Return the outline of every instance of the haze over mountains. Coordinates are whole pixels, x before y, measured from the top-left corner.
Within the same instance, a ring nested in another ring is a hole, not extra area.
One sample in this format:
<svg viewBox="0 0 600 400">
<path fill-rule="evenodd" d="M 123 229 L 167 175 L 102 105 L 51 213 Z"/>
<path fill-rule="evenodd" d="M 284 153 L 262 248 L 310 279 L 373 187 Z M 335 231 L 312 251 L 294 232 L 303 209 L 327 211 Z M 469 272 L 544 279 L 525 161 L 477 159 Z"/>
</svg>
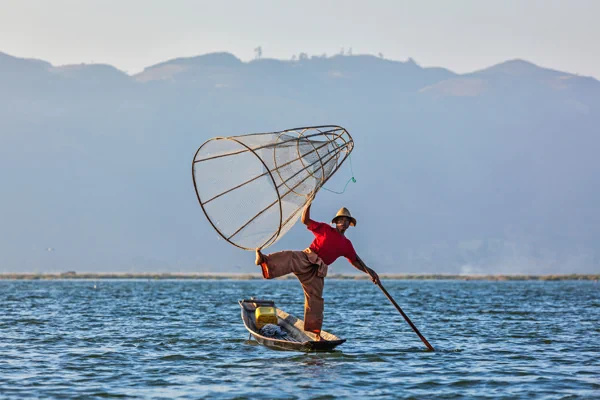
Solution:
<svg viewBox="0 0 600 400">
<path fill-rule="evenodd" d="M 320 191 L 312 209 L 313 218 L 327 222 L 342 205 L 348 207 L 359 222 L 348 234 L 362 258 L 376 271 L 392 273 L 591 273 L 600 271 L 600 161 L 600 81 L 540 67 L 520 59 L 461 76 L 443 68 L 423 68 L 413 61 L 401 62 L 370 56 L 301 57 L 292 61 L 265 59 L 243 62 L 227 52 L 171 60 L 147 68 L 133 77 L 109 65 L 53 66 L 45 61 L 20 59 L 0 52 L 0 165 L 2 188 L 0 204 L 0 272 L 122 271 L 127 272 L 258 272 L 251 255 L 218 239 L 198 205 L 191 179 L 191 160 L 197 148 L 210 137 L 279 130 L 301 126 L 334 124 L 346 127 L 357 143 L 351 161 L 357 183 L 349 185 L 344 196 Z M 313 236 L 299 224 L 270 250 L 301 249 L 309 244 Z M 352 173 L 346 164 L 326 187 L 340 191 Z M 353 272 L 353 268 L 343 259 L 334 264 L 333 272 Z"/>
</svg>

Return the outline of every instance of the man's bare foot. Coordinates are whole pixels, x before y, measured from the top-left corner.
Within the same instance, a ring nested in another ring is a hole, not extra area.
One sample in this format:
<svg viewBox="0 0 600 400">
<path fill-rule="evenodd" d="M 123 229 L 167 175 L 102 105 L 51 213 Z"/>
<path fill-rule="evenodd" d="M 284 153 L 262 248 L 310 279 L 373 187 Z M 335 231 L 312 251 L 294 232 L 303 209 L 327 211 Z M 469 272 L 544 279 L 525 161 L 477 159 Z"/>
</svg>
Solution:
<svg viewBox="0 0 600 400">
<path fill-rule="evenodd" d="M 315 341 L 328 341 L 322 337 L 321 336 L 319 332 L 317 335 L 316 333 L 316 337 Z"/>
<path fill-rule="evenodd" d="M 261 265 L 263 262 L 263 255 L 260 251 L 260 249 L 256 249 L 256 255 L 255 264 L 257 265 Z"/>
</svg>

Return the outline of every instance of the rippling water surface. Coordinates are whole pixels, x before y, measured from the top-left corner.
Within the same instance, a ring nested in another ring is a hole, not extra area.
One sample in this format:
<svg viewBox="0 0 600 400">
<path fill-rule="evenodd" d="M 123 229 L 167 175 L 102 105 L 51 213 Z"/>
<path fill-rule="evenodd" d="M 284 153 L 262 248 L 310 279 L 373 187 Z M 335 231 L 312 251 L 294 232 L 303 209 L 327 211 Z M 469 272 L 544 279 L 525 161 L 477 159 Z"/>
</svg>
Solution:
<svg viewBox="0 0 600 400">
<path fill-rule="evenodd" d="M 295 280 L 261 281 L 139 281 L 0 281 L 0 397 L 75 398 L 111 397 L 332 399 L 341 398 L 486 398 L 559 398 L 600 397 L 600 283 L 581 282 L 386 281 L 384 285 L 437 351 L 430 353 L 376 286 L 367 281 L 327 280 L 325 287 L 326 311 L 324 329 L 349 340 L 331 353 L 301 353 L 271 350 L 250 341 L 240 318 L 238 299 L 252 296 L 273 298 L 279 307 L 302 318 L 303 291 Z"/>
</svg>

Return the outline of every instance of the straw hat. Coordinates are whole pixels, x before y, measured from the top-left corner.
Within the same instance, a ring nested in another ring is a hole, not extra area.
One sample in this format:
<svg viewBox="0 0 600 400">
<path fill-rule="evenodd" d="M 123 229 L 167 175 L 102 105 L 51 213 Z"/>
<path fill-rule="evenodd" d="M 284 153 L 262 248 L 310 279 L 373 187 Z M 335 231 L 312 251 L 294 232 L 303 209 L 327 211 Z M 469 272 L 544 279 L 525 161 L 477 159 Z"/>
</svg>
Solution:
<svg viewBox="0 0 600 400">
<path fill-rule="evenodd" d="M 332 219 L 332 223 L 335 223 L 335 220 L 339 217 L 343 217 L 341 216 L 348 217 L 350 220 L 350 225 L 352 226 L 356 226 L 356 219 L 352 217 L 350 212 L 347 208 L 343 207 L 337 212 L 337 213 L 335 217 Z"/>
</svg>

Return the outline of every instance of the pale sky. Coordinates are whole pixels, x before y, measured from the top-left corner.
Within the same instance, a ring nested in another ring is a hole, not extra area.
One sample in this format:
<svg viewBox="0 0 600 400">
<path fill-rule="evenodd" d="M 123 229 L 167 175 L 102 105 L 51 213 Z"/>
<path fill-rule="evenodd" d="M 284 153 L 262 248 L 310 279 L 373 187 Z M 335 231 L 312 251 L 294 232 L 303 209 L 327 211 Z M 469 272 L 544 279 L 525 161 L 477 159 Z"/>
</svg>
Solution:
<svg viewBox="0 0 600 400">
<path fill-rule="evenodd" d="M 287 59 L 302 52 L 312 55 L 332 55 L 351 48 L 353 54 L 383 54 L 385 58 L 403 61 L 410 57 L 423 66 L 442 66 L 460 73 L 469 72 L 511 59 L 522 58 L 542 66 L 600 79 L 600 0 L 368 0 L 329 0 L 277 1 L 223 0 L 219 1 L 163 0 L 0 0 L 0 51 L 14 56 L 43 59 L 57 65 L 77 63 L 106 63 L 132 74 L 150 65 L 176 57 L 186 57 L 218 51 L 227 51 L 244 60 L 252 60 L 256 46 L 261 46 L 265 58 Z"/>
</svg>

